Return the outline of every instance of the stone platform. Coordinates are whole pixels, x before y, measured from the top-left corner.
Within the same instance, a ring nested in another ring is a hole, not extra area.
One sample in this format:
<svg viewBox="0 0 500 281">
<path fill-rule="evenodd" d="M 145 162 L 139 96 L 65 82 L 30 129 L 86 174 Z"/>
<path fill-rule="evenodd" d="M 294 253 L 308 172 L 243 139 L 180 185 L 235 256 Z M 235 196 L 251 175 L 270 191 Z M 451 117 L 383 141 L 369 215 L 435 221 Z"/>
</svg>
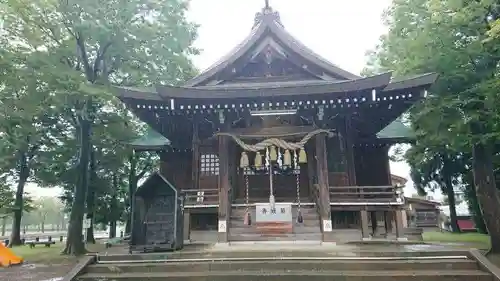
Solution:
<svg viewBox="0 0 500 281">
<path fill-rule="evenodd" d="M 493 276 L 483 268 L 469 251 L 448 246 L 432 245 L 343 245 L 303 243 L 256 243 L 218 244 L 207 245 L 201 244 L 187 245 L 185 249 L 179 252 L 139 254 L 130 255 L 120 254 L 99 256 L 94 264 L 86 267 L 78 279 L 82 281 L 111 280 L 121 281 L 158 280 L 187 280 L 192 281 L 233 280 L 237 278 L 241 281 L 262 280 L 346 280 L 350 281 L 365 280 L 386 280 L 415 281 L 419 280 L 442 281 L 493 281 Z"/>
</svg>

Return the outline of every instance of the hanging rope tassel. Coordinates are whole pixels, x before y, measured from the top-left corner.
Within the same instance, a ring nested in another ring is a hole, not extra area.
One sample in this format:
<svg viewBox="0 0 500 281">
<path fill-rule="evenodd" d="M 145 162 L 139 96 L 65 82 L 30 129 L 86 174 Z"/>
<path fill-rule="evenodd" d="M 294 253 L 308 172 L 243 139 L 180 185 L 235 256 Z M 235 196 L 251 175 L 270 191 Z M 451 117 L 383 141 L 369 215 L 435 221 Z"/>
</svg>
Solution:
<svg viewBox="0 0 500 281">
<path fill-rule="evenodd" d="M 301 206 L 300 189 L 300 167 L 298 164 L 298 159 L 296 151 L 294 151 L 294 164 L 296 179 L 296 183 L 297 203 L 297 210 L 298 208 L 297 217 L 297 222 L 298 224 L 302 224 L 303 222 L 303 218 L 301 210 Z"/>
<path fill-rule="evenodd" d="M 286 166 L 290 167 L 292 165 L 291 154 L 289 150 L 287 150 L 289 149 L 285 150 L 284 157 L 284 166 Z"/>
<path fill-rule="evenodd" d="M 249 166 L 249 161 L 248 156 L 246 152 L 242 152 L 240 160 L 240 168 L 245 168 Z"/>
<path fill-rule="evenodd" d="M 277 155 L 277 151 L 275 146 L 271 146 L 270 149 L 270 161 L 276 161 L 278 156 Z"/>
<path fill-rule="evenodd" d="M 301 211 L 302 210 L 298 210 L 297 221 L 297 223 L 301 224 L 303 223 L 303 219 Z"/>
<path fill-rule="evenodd" d="M 298 163 L 303 164 L 307 163 L 307 156 L 305 151 L 304 148 L 301 148 L 299 154 L 299 158 Z"/>
<path fill-rule="evenodd" d="M 245 199 L 246 209 L 244 219 L 244 225 L 246 225 L 250 226 L 252 223 L 251 215 L 249 207 L 249 186 L 248 175 L 249 174 L 245 173 L 245 183 L 246 187 L 245 192 Z M 244 171 L 248 172 L 247 170 Z"/>
<path fill-rule="evenodd" d="M 252 223 L 250 210 L 247 208 L 245 213 L 244 220 L 244 225 L 250 226 Z"/>
<path fill-rule="evenodd" d="M 254 165 L 257 169 L 258 168 L 262 167 L 262 156 L 258 150 L 256 153 Z"/>
</svg>

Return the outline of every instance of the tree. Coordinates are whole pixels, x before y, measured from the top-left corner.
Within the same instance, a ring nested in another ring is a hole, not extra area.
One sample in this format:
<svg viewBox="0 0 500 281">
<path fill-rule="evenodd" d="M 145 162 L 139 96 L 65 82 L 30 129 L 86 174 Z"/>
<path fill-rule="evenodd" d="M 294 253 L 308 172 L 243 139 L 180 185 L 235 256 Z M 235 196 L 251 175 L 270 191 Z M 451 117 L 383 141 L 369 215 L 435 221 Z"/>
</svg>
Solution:
<svg viewBox="0 0 500 281">
<path fill-rule="evenodd" d="M 34 200 L 33 205 L 33 212 L 36 216 L 40 231 L 43 233 L 45 232 L 45 225 L 48 223 L 52 224 L 56 224 L 59 222 L 60 218 L 59 214 L 63 213 L 62 212 L 62 206 L 59 201 L 55 198 L 49 197 L 42 197 Z"/>
<path fill-rule="evenodd" d="M 16 187 L 14 200 L 12 233 L 9 246 L 21 244 L 20 231 L 21 220 L 23 212 L 24 200 L 23 196 L 25 184 L 31 179 L 33 164 L 40 160 L 38 154 L 43 147 L 49 145 L 53 142 L 53 136 L 58 127 L 56 114 L 52 113 L 57 101 L 50 95 L 51 90 L 49 85 L 37 82 L 45 75 L 38 69 L 29 67 L 29 63 L 37 59 L 37 52 L 30 53 L 20 47 L 4 45 L 1 55 L 1 65 L 0 106 L 0 142 L 0 180 L 8 185 L 15 183 Z M 0 43 L 5 43 L 3 39 Z"/>
<path fill-rule="evenodd" d="M 456 201 L 454 188 L 459 184 L 462 170 L 465 165 L 460 154 L 455 153 L 444 146 L 440 148 L 433 146 L 426 146 L 421 143 L 412 147 L 406 152 L 406 158 L 411 168 L 411 176 L 416 188 L 424 194 L 427 188 L 432 191 L 437 187 L 445 195 L 450 208 L 450 225 L 453 232 L 460 232 L 457 221 L 456 204 L 460 204 Z"/>
<path fill-rule="evenodd" d="M 389 33 L 382 38 L 382 42 L 372 56 L 371 67 L 396 70 L 401 75 L 426 72 L 436 72 L 440 74 L 440 78 L 434 86 L 428 99 L 415 107 L 411 114 L 412 124 L 428 142 L 450 147 L 455 152 L 472 151 L 472 168 L 476 193 L 492 243 L 491 252 L 500 253 L 500 221 L 496 218 L 500 217 L 500 202 L 493 174 L 493 145 L 499 141 L 499 92 L 498 65 L 500 57 L 499 38 L 490 35 L 500 14 L 500 6 L 493 1 L 415 0 L 396 0 L 386 14 Z"/>
<path fill-rule="evenodd" d="M 85 250 L 82 241 L 82 224 L 89 179 L 92 128 L 96 121 L 96 114 L 109 104 L 110 96 L 109 84 L 129 86 L 151 86 L 157 84 L 176 84 L 192 76 L 194 72 L 189 56 L 198 52 L 192 46 L 196 33 L 196 26 L 188 22 L 185 17 L 187 2 L 174 0 L 162 1 L 149 0 L 109 1 L 43 0 L 39 1 L 17 0 L 8 0 L 3 12 L 7 35 L 11 42 L 19 42 L 33 50 L 45 50 L 47 55 L 43 62 L 44 69 L 50 76 L 49 81 L 57 85 L 59 96 L 63 95 L 66 102 L 66 113 L 74 129 L 79 149 L 76 166 L 78 177 L 73 196 L 67 242 L 64 254 L 82 254 Z"/>
</svg>

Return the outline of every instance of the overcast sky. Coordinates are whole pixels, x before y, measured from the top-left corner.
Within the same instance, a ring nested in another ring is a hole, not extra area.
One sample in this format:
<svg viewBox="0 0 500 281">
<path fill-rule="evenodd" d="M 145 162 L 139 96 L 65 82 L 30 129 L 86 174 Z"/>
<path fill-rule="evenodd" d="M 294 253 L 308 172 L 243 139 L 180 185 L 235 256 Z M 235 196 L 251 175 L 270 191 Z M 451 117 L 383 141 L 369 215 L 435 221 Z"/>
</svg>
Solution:
<svg viewBox="0 0 500 281">
<path fill-rule="evenodd" d="M 382 21 L 382 15 L 384 11 L 390 4 L 392 0 L 270 0 L 271 7 L 280 13 L 281 20 L 288 32 L 317 53 L 342 68 L 358 75 L 366 63 L 366 52 L 371 49 L 378 43 L 379 37 L 387 31 Z M 253 24 L 255 13 L 261 10 L 264 5 L 265 0 L 191 0 L 190 10 L 188 14 L 189 19 L 199 24 L 199 37 L 195 45 L 202 49 L 202 53 L 193 60 L 199 69 L 205 69 L 232 49 L 248 35 Z M 409 179 L 409 167 L 404 163 L 391 163 L 392 173 Z M 56 189 L 42 191 L 30 184 L 27 191 L 41 195 L 57 195 L 60 191 Z M 405 191 L 407 195 L 415 193 L 410 181 Z"/>
</svg>

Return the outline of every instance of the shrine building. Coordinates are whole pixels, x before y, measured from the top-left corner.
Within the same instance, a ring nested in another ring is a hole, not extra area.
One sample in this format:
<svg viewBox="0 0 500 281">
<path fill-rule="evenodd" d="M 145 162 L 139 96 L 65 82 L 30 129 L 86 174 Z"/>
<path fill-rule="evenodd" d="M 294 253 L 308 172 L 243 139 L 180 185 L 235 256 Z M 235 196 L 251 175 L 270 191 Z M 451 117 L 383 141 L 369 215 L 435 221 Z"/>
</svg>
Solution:
<svg viewBox="0 0 500 281">
<path fill-rule="evenodd" d="M 436 73 L 424 74 L 405 79 L 393 79 L 391 73 L 362 77 L 344 70 L 326 60 L 305 46 L 286 31 L 277 11 L 266 5 L 256 16 L 250 33 L 244 41 L 213 65 L 181 86 L 158 85 L 154 91 L 131 88 L 117 88 L 117 96 L 138 117 L 156 131 L 156 139 L 143 142 L 143 148 L 158 151 L 161 159 L 160 176 L 184 196 L 184 237 L 188 240 L 193 232 L 200 230 L 210 232 L 221 242 L 271 240 L 296 240 L 339 241 L 338 235 L 348 230 L 354 240 L 366 240 L 381 233 L 387 239 L 404 239 L 405 216 L 404 212 L 405 200 L 401 186 L 393 185 L 389 165 L 389 148 L 394 144 L 411 142 L 412 133 L 399 119 L 412 105 L 427 95 L 427 91 L 437 78 Z M 161 196 L 156 196 L 156 208 L 161 207 Z"/>
</svg>

